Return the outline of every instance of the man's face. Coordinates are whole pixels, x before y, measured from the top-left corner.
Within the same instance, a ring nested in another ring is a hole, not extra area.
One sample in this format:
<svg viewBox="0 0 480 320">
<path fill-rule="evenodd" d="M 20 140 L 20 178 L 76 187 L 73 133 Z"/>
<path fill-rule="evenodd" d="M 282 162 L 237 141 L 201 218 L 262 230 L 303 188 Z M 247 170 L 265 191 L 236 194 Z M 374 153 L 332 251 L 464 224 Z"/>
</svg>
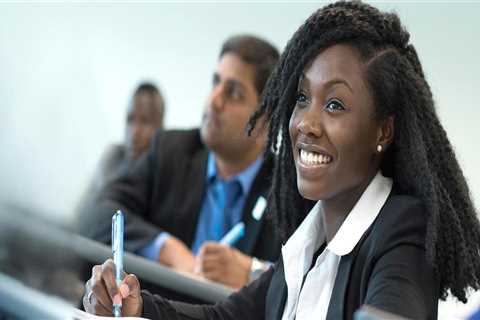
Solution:
<svg viewBox="0 0 480 320">
<path fill-rule="evenodd" d="M 134 98 L 134 100 L 128 111 L 127 117 L 126 136 L 126 143 L 128 158 L 135 159 L 148 149 L 151 140 L 156 130 L 162 126 L 162 116 L 159 111 L 162 107 L 162 103 L 160 98 L 158 95 L 145 92 L 139 92 Z"/>
<path fill-rule="evenodd" d="M 247 124 L 250 117 L 257 107 L 259 102 L 259 98 L 254 85 L 255 75 L 255 67 L 242 61 L 240 57 L 232 53 L 226 53 L 220 59 L 213 77 L 213 86 L 207 101 L 202 119 L 201 132 L 201 136 L 204 143 L 213 151 L 228 157 L 240 157 L 255 148 L 258 142 L 254 136 L 249 137 L 245 130 Z"/>
</svg>

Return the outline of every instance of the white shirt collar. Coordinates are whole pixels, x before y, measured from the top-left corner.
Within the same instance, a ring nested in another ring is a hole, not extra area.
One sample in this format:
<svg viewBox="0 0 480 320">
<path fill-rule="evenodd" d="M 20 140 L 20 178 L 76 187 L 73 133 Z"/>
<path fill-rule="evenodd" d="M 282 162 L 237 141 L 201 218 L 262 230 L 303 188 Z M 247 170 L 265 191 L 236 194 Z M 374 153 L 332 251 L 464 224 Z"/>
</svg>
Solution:
<svg viewBox="0 0 480 320">
<path fill-rule="evenodd" d="M 320 300 L 318 308 L 322 310 L 325 317 L 320 318 L 326 318 L 326 310 L 322 309 L 328 306 L 334 283 L 340 257 L 350 253 L 363 235 L 376 218 L 387 199 L 392 189 L 392 180 L 383 176 L 378 172 L 348 215 L 334 237 L 320 257 L 325 265 L 318 266 L 313 271 L 314 282 L 320 279 L 324 282 Z M 284 273 L 288 291 L 287 300 L 282 319 L 294 319 L 302 286 L 303 277 L 308 271 L 312 261 L 313 254 L 326 239 L 323 224 L 321 200 L 312 209 L 302 223 L 282 248 L 282 257 L 284 265 Z M 307 281 L 305 290 L 304 301 L 307 301 L 312 294 L 319 295 L 318 286 L 314 294 L 309 288 L 309 282 Z M 309 313 L 315 307 L 310 300 L 306 305 L 305 312 Z"/>
<path fill-rule="evenodd" d="M 343 256 L 349 254 L 357 244 L 363 235 L 375 220 L 386 201 L 392 189 L 392 179 L 383 176 L 379 171 L 350 212 L 333 238 L 328 245 L 327 248 L 339 256 Z"/>
<path fill-rule="evenodd" d="M 350 253 L 363 235 L 376 218 L 387 199 L 392 189 L 392 180 L 382 175 L 379 171 L 372 180 L 343 223 L 327 247 L 331 251 L 340 256 Z M 298 253 L 308 247 L 313 247 L 313 253 L 322 244 L 325 239 L 325 234 L 323 226 L 322 217 L 321 201 L 318 201 L 301 224 L 287 242 L 282 248 L 282 254 L 286 263 L 285 258 L 291 258 L 293 263 L 298 257 Z"/>
</svg>

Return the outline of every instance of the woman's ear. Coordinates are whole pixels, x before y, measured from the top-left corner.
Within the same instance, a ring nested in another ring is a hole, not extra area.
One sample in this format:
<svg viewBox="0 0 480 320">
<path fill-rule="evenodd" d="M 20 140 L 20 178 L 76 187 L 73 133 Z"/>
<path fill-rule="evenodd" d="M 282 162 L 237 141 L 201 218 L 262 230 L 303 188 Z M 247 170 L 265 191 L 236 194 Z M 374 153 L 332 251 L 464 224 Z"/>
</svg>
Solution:
<svg viewBox="0 0 480 320">
<path fill-rule="evenodd" d="M 394 137 L 394 116 L 390 116 L 383 120 L 382 119 L 377 135 L 377 152 L 380 152 L 385 151 L 392 142 Z"/>
</svg>

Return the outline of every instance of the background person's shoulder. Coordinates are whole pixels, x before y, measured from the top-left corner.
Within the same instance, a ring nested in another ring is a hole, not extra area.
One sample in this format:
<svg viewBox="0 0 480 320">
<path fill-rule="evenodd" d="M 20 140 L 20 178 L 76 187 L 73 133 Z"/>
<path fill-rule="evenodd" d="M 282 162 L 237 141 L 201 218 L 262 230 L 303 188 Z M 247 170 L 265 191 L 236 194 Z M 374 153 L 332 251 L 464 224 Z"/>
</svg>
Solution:
<svg viewBox="0 0 480 320">
<path fill-rule="evenodd" d="M 185 153 L 191 154 L 200 149 L 204 149 L 205 147 L 202 142 L 200 136 L 200 132 L 198 128 L 194 129 L 183 129 L 163 130 L 158 132 L 155 141 L 157 149 L 162 153 L 168 152 L 166 153 L 172 152 L 171 156 L 174 157 L 180 154 Z"/>
</svg>

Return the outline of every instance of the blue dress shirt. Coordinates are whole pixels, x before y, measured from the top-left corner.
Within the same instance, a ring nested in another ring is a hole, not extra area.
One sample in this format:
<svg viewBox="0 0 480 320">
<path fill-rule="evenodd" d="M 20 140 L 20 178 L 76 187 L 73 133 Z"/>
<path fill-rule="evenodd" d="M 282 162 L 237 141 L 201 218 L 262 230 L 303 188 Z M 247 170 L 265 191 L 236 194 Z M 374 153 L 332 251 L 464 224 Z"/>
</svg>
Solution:
<svg viewBox="0 0 480 320">
<path fill-rule="evenodd" d="M 206 177 L 206 190 L 201 209 L 194 240 L 191 249 L 194 254 L 197 254 L 199 249 L 205 241 L 218 241 L 236 224 L 242 220 L 243 207 L 252 184 L 260 168 L 264 158 L 261 156 L 254 161 L 250 166 L 235 176 L 225 180 L 218 175 L 213 154 L 209 153 L 208 157 Z M 161 248 L 170 235 L 166 232 L 161 232 L 155 239 L 146 246 L 137 252 L 140 255 L 152 260 L 158 260 L 158 256 Z"/>
</svg>

